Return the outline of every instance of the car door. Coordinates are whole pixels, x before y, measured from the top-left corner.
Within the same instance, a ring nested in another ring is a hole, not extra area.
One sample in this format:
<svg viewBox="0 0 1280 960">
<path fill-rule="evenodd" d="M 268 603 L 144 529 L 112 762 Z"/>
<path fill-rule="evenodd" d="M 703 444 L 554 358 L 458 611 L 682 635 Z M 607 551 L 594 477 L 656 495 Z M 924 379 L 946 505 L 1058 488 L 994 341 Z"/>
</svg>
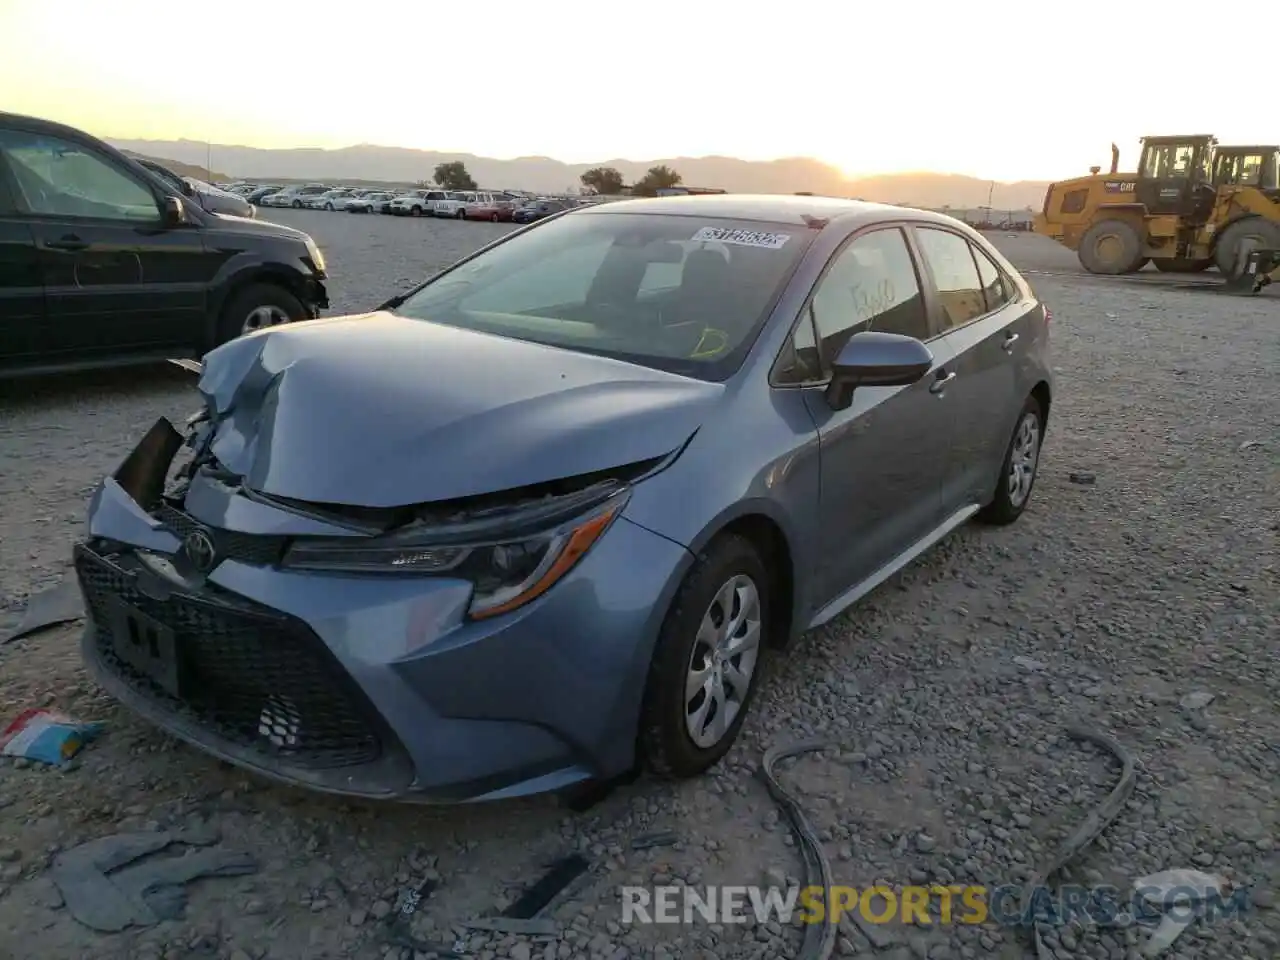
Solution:
<svg viewBox="0 0 1280 960">
<path fill-rule="evenodd" d="M 943 489 L 944 504 L 951 510 L 986 502 L 993 492 L 1012 427 L 1023 398 L 1016 397 L 1018 340 L 1027 335 L 1029 307 L 1019 302 L 1013 283 L 980 247 L 958 231 L 946 227 L 917 225 L 914 234 L 935 295 L 932 308 L 954 360 L 955 379 L 949 391 L 958 421 Z"/>
<path fill-rule="evenodd" d="M 24 363 L 38 353 L 40 340 L 45 324 L 44 288 L 33 234 L 28 223 L 18 216 L 4 163 L 0 159 L 0 369 L 7 363 Z"/>
<path fill-rule="evenodd" d="M 205 250 L 198 222 L 172 229 L 162 220 L 161 189 L 138 171 L 89 143 L 19 128 L 0 130 L 0 149 L 11 172 L 17 207 L 34 234 L 45 288 L 47 335 L 43 349 L 52 355 L 117 353 L 190 344 L 202 338 L 205 326 L 207 286 L 218 266 L 218 255 Z"/>
<path fill-rule="evenodd" d="M 819 435 L 821 472 L 819 591 L 825 605 L 871 577 L 942 523 L 941 484 L 949 455 L 954 420 L 949 397 L 950 352 L 946 344 L 935 339 L 921 277 L 903 228 L 892 224 L 855 235 L 832 258 L 814 289 L 797 330 L 797 357 L 816 356 L 819 380 L 803 393 Z M 850 407 L 834 411 L 825 399 L 825 382 L 841 348 L 854 334 L 868 330 L 897 333 L 928 341 L 936 362 L 928 375 L 908 387 L 863 387 L 855 390 Z"/>
</svg>

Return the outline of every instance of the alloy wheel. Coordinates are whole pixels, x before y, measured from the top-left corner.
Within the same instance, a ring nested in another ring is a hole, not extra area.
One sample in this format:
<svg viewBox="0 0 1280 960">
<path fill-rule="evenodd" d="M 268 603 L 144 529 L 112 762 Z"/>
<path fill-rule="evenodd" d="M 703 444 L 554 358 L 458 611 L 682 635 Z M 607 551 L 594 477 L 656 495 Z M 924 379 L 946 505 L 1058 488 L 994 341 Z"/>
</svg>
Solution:
<svg viewBox="0 0 1280 960">
<path fill-rule="evenodd" d="M 1009 462 L 1008 485 L 1009 500 L 1014 507 L 1021 507 L 1029 497 L 1037 469 L 1040 443 L 1040 427 L 1038 417 L 1032 412 L 1025 412 L 1016 429 Z"/>
<path fill-rule="evenodd" d="M 742 708 L 748 694 L 758 659 L 761 634 L 761 605 L 756 583 L 748 576 L 738 574 L 720 587 L 701 620 L 687 671 L 684 701 L 687 731 L 694 744 L 703 749 L 714 747 L 725 735 Z"/>
<path fill-rule="evenodd" d="M 274 305 L 262 305 L 250 311 L 242 325 L 242 334 L 247 334 L 259 330 L 283 324 L 289 322 L 289 317 L 283 309 Z"/>
</svg>

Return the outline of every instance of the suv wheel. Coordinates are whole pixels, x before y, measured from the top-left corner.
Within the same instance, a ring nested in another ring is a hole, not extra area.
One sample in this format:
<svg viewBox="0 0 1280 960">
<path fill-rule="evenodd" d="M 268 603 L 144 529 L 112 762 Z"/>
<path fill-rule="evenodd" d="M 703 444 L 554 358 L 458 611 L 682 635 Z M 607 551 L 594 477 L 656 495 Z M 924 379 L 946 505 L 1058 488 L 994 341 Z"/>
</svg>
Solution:
<svg viewBox="0 0 1280 960">
<path fill-rule="evenodd" d="M 640 722 L 639 747 L 653 773 L 664 778 L 686 778 L 699 775 L 719 761 L 731 747 L 744 721 L 757 684 L 767 644 L 765 635 L 770 619 L 769 577 L 755 548 L 742 536 L 732 535 L 714 541 L 689 570 L 662 625 L 647 679 Z"/>
<path fill-rule="evenodd" d="M 455 219 L 465 219 L 466 215 L 465 209 L 459 208 L 455 215 Z"/>
<path fill-rule="evenodd" d="M 1026 400 L 1008 447 L 993 499 L 977 516 L 980 521 L 995 525 L 1007 525 L 1017 520 L 1027 507 L 1038 472 L 1043 435 L 1044 416 L 1039 402 L 1033 395 Z"/>
<path fill-rule="evenodd" d="M 299 299 L 286 289 L 276 284 L 264 283 L 250 285 L 232 296 L 225 308 L 219 322 L 216 343 L 220 345 L 243 335 L 285 323 L 308 319 L 308 312 Z"/>
<path fill-rule="evenodd" d="M 412 216 L 417 217 L 421 216 L 422 212 L 422 208 L 416 205 L 411 208 L 410 212 Z"/>
</svg>

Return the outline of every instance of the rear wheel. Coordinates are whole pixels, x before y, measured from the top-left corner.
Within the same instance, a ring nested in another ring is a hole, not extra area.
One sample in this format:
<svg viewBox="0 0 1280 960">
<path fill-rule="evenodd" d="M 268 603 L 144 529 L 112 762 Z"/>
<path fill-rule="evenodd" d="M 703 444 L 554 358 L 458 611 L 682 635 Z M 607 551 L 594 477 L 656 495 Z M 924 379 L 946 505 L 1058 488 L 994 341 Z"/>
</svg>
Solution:
<svg viewBox="0 0 1280 960">
<path fill-rule="evenodd" d="M 719 761 L 729 750 L 737 736 L 754 695 L 767 645 L 770 605 L 769 576 L 754 546 L 742 536 L 730 535 L 714 540 L 688 572 L 663 622 L 648 674 L 640 719 L 639 744 L 641 753 L 656 776 L 673 779 L 698 776 Z"/>
<path fill-rule="evenodd" d="M 466 215 L 465 209 L 460 209 L 456 212 L 455 217 L 457 219 L 465 219 Z"/>
<path fill-rule="evenodd" d="M 1251 250 L 1262 249 L 1280 249 L 1280 223 L 1255 216 L 1233 223 L 1222 231 L 1214 251 L 1214 261 L 1220 272 L 1230 278 L 1234 278 L 1238 267 L 1243 265 L 1244 256 Z"/>
<path fill-rule="evenodd" d="M 500 215 L 495 212 L 490 217 L 491 222 L 497 223 L 500 222 Z"/>
<path fill-rule="evenodd" d="M 295 209 L 300 209 L 302 206 L 302 202 L 299 200 L 294 200 L 292 203 L 292 207 Z"/>
<path fill-rule="evenodd" d="M 1104 220 L 1090 227 L 1083 236 L 1078 253 L 1079 260 L 1086 270 L 1093 274 L 1116 275 L 1130 273 L 1140 269 L 1146 262 L 1142 252 L 1142 239 L 1137 229 L 1129 222 L 1122 220 Z"/>
<path fill-rule="evenodd" d="M 410 211 L 411 215 L 415 217 L 420 217 L 422 213 L 422 208 L 419 206 L 413 206 Z"/>
<path fill-rule="evenodd" d="M 243 335 L 285 323 L 308 319 L 308 313 L 301 301 L 283 286 L 270 283 L 260 283 L 251 285 L 233 295 L 223 311 L 217 330 L 217 346 Z"/>
<path fill-rule="evenodd" d="M 326 202 L 324 209 L 329 212 L 331 212 L 335 209 L 331 202 Z"/>
<path fill-rule="evenodd" d="M 1171 258 L 1167 259 L 1157 259 L 1153 261 L 1158 271 L 1168 273 L 1197 273 L 1206 270 L 1213 265 L 1213 259 L 1204 259 L 1200 260 L 1183 258 Z"/>
<path fill-rule="evenodd" d="M 1017 520 L 1027 507 L 1037 475 L 1044 432 L 1044 413 L 1036 397 L 1028 395 L 1010 440 L 992 501 L 977 514 L 979 521 L 994 525 L 1007 525 Z"/>
</svg>

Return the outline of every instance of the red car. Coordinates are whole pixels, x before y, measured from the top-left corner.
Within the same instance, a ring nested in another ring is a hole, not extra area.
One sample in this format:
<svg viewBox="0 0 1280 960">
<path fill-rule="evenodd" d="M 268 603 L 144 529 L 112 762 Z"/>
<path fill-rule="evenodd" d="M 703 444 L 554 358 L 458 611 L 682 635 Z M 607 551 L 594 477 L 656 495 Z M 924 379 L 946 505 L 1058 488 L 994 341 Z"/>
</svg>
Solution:
<svg viewBox="0 0 1280 960">
<path fill-rule="evenodd" d="M 510 222 L 515 208 L 515 202 L 496 195 L 483 193 L 478 195 L 476 200 L 465 204 L 463 209 L 465 218 L 469 220 L 487 220 L 493 222 Z"/>
</svg>

